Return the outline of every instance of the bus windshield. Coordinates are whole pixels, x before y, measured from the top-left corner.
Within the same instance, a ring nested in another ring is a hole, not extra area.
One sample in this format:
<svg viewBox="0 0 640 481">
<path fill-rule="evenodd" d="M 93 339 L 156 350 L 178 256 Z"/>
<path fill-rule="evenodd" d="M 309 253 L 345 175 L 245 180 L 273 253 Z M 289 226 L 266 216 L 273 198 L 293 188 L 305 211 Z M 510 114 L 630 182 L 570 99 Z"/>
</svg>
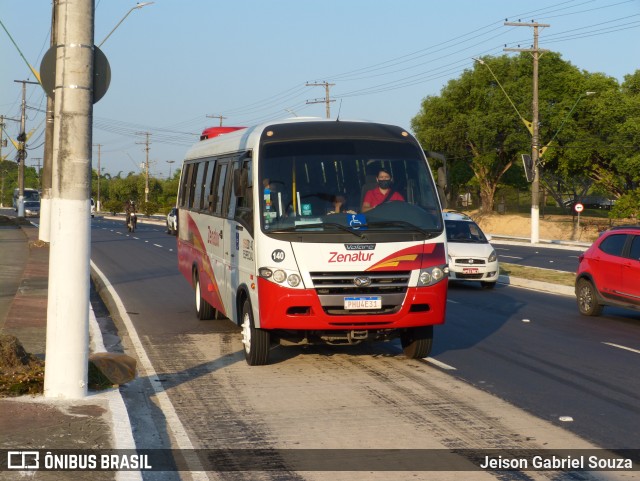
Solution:
<svg viewBox="0 0 640 481">
<path fill-rule="evenodd" d="M 359 139 L 315 139 L 268 143 L 262 146 L 259 177 L 262 181 L 260 196 L 261 227 L 265 234 L 291 232 L 301 235 L 348 229 L 361 232 L 410 232 L 431 237 L 443 231 L 437 194 L 423 154 L 415 143 L 389 140 Z"/>
</svg>

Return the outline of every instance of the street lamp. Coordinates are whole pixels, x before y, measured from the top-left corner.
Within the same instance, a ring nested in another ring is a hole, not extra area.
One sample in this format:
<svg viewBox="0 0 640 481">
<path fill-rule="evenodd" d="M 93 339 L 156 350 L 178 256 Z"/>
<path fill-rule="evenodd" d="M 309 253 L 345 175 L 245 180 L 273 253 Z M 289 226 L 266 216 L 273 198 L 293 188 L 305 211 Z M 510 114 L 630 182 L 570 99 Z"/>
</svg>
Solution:
<svg viewBox="0 0 640 481">
<path fill-rule="evenodd" d="M 137 3 L 136 6 L 132 7 L 116 25 L 98 46 L 98 48 L 101 47 L 112 34 L 120 25 L 127 17 L 131 12 L 137 9 L 140 9 L 145 6 L 153 4 L 155 2 L 143 2 L 141 3 Z"/>
<path fill-rule="evenodd" d="M 172 160 L 168 160 L 166 161 L 169 165 L 169 174 L 168 178 L 171 179 L 171 164 L 172 164 L 176 161 Z"/>
</svg>

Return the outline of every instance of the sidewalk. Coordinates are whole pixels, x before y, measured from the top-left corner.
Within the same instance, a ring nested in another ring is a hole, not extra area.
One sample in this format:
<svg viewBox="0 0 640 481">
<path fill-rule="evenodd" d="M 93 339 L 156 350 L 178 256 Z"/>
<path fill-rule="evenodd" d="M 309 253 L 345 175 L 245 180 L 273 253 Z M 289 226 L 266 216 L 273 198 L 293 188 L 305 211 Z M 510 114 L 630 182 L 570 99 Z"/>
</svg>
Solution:
<svg viewBox="0 0 640 481">
<path fill-rule="evenodd" d="M 90 392 L 86 398 L 79 400 L 62 400 L 46 398 L 42 395 L 13 398 L 0 398 L 0 450 L 110 449 L 134 447 L 119 445 L 114 426 L 119 425 L 116 413 L 120 417 L 128 415 L 114 406 L 114 396 L 119 397 L 119 392 L 115 389 L 99 393 Z M 49 251 L 49 245 L 38 241 L 38 228 L 25 221 L 19 227 L 13 220 L 0 215 L 0 295 L 0 334 L 10 334 L 17 337 L 27 352 L 44 359 L 46 340 L 46 321 Z M 65 471 L 37 472 L 37 479 L 86 479 L 88 473 Z M 0 459 L 0 480 L 20 478 L 26 472 L 5 471 L 8 461 L 4 455 Z M 91 479 L 110 480 L 123 478 L 119 473 L 108 471 L 91 472 Z"/>
</svg>

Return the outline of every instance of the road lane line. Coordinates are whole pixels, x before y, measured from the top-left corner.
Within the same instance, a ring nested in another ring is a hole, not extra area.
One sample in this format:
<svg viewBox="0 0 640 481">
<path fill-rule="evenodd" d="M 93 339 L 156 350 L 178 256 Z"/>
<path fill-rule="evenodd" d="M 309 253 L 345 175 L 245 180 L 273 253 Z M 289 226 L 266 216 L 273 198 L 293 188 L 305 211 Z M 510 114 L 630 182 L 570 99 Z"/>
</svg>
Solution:
<svg viewBox="0 0 640 481">
<path fill-rule="evenodd" d="M 423 360 L 443 369 L 448 370 L 458 370 L 454 367 L 449 365 L 430 357 L 426 358 L 423 358 Z"/>
<path fill-rule="evenodd" d="M 635 353 L 640 354 L 640 350 L 635 349 L 617 344 L 608 342 L 603 342 L 603 344 L 611 346 L 617 348 L 630 351 Z"/>
<path fill-rule="evenodd" d="M 501 253 L 500 258 L 506 258 L 513 259 L 522 260 L 525 258 L 521 257 L 514 256 L 502 255 Z"/>
<path fill-rule="evenodd" d="M 139 336 L 130 318 L 122 301 L 119 297 L 115 289 L 108 279 L 91 259 L 90 263 L 92 268 L 112 297 L 121 319 L 125 326 L 143 371 L 148 377 L 149 382 L 156 394 L 159 405 L 165 417 L 165 421 L 174 438 L 179 449 L 190 450 L 195 449 L 181 421 L 150 360 Z M 195 466 L 194 472 L 190 473 L 194 480 L 208 481 L 209 477 L 200 466 Z"/>
<path fill-rule="evenodd" d="M 153 245 L 157 247 L 161 248 L 164 246 L 157 244 L 154 243 Z"/>
</svg>

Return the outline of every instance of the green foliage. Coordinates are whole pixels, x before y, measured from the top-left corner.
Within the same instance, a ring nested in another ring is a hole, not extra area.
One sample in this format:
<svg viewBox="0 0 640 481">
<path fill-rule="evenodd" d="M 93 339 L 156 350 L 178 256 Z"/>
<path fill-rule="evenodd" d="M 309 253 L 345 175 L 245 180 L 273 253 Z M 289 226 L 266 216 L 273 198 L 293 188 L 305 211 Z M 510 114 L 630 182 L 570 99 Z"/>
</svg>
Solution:
<svg viewBox="0 0 640 481">
<path fill-rule="evenodd" d="M 148 216 L 152 215 L 159 211 L 159 209 L 158 205 L 154 202 L 142 202 L 139 206 L 139 211 L 145 215 Z"/>
<path fill-rule="evenodd" d="M 578 69 L 552 51 L 541 57 L 539 67 L 539 140 L 541 147 L 546 147 L 541 156 L 541 177 L 560 206 L 567 193 L 585 194 L 591 186 L 616 198 L 640 184 L 640 70 L 626 77 L 622 86 L 613 78 L 600 73 L 592 74 Z M 452 194 L 474 188 L 480 194 L 483 211 L 492 210 L 496 189 L 500 186 L 526 187 L 520 154 L 532 152 L 532 137 L 525 124 L 532 119 L 532 61 L 529 53 L 518 56 L 485 57 L 459 77 L 448 82 L 439 95 L 426 97 L 410 125 L 425 149 L 445 154 L 449 163 L 449 189 Z M 587 179 L 576 186 L 575 178 Z"/>
<path fill-rule="evenodd" d="M 123 203 L 115 199 L 111 199 L 107 201 L 102 203 L 102 211 L 113 213 L 117 213 L 122 212 L 124 211 L 123 204 Z"/>
<path fill-rule="evenodd" d="M 609 213 L 609 217 L 614 218 L 633 218 L 637 219 L 640 215 L 640 188 L 635 190 L 621 196 L 616 202 Z"/>
</svg>

